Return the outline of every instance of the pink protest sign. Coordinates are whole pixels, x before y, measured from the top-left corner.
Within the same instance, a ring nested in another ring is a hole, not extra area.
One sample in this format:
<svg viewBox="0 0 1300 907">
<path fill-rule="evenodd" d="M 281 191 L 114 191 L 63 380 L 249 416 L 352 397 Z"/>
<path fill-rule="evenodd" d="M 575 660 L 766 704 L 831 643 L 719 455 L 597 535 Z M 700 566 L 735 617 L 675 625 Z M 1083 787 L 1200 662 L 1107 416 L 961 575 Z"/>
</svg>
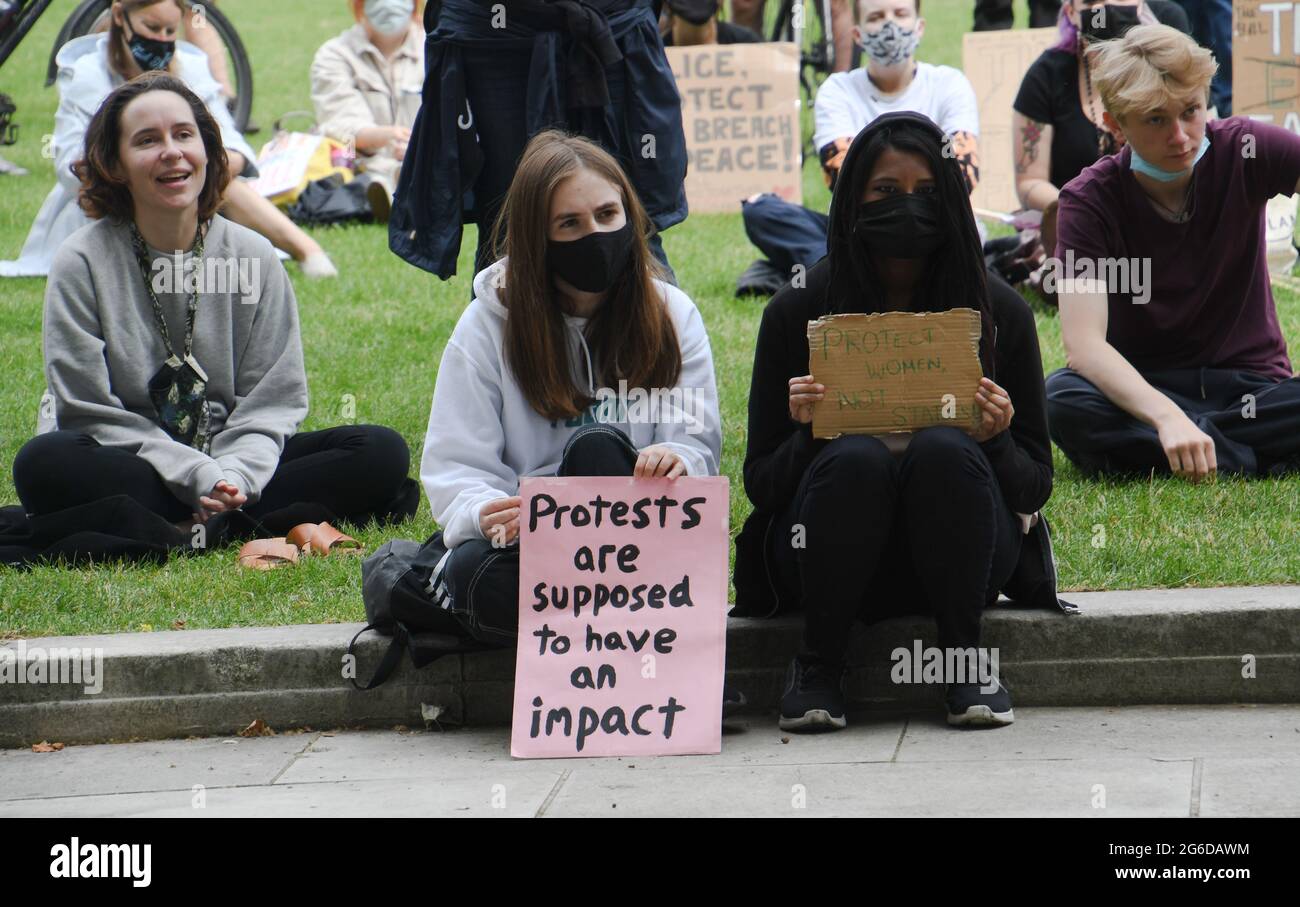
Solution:
<svg viewBox="0 0 1300 907">
<path fill-rule="evenodd" d="M 538 477 L 521 480 L 520 557 L 520 609 L 511 751 L 516 758 L 719 753 L 721 746 L 721 709 L 725 655 L 728 553 L 728 480 L 724 477 L 663 479 Z"/>
</svg>

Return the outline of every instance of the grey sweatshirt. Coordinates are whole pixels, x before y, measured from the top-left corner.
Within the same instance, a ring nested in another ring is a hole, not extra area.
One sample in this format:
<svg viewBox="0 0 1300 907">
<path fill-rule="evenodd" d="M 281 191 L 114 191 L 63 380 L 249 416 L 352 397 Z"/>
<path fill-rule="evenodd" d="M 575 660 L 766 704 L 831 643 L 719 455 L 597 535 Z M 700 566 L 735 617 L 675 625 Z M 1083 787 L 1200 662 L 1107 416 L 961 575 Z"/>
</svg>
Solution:
<svg viewBox="0 0 1300 907">
<path fill-rule="evenodd" d="M 147 460 L 174 495 L 197 509 L 198 499 L 224 478 L 255 502 L 274 472 L 285 444 L 308 413 L 308 399 L 294 291 L 271 245 L 264 237 L 217 215 L 206 238 L 192 353 L 207 375 L 212 437 L 210 456 L 170 438 L 159 425 L 146 385 L 168 357 L 130 240 L 130 227 L 104 218 L 77 231 L 62 244 L 54 258 L 47 286 L 44 311 L 44 360 L 57 428 L 89 434 L 102 445 L 125 449 Z M 192 273 L 192 253 L 178 257 L 151 249 L 155 290 L 165 315 L 174 350 L 183 352 L 187 302 L 185 275 Z"/>
</svg>

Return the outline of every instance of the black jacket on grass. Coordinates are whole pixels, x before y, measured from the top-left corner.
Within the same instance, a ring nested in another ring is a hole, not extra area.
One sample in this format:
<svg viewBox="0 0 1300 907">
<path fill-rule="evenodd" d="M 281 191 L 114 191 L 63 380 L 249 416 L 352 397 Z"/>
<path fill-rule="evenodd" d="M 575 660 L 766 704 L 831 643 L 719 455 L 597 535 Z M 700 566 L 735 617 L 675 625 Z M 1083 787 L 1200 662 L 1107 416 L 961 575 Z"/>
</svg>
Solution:
<svg viewBox="0 0 1300 907">
<path fill-rule="evenodd" d="M 811 426 L 795 422 L 789 415 L 789 378 L 809 373 L 808 322 L 833 312 L 828 293 L 830 258 L 824 258 L 807 272 L 806 288 L 785 287 L 768 302 L 759 329 L 749 399 L 747 448 L 743 473 L 745 490 L 755 508 L 737 539 L 735 566 L 736 605 L 732 616 L 766 616 L 797 604 L 781 598 L 769 575 L 766 538 L 775 517 L 787 507 L 812 459 L 828 441 L 812 437 Z M 1026 301 L 1017 292 L 1001 292 L 991 283 L 989 295 L 994 327 L 995 380 L 1009 393 L 1015 412 L 1009 429 L 980 445 L 993 467 L 1006 503 L 1016 512 L 1032 514 L 1044 506 L 1052 491 L 1053 465 L 1046 416 L 1044 379 L 1034 317 Z"/>
</svg>

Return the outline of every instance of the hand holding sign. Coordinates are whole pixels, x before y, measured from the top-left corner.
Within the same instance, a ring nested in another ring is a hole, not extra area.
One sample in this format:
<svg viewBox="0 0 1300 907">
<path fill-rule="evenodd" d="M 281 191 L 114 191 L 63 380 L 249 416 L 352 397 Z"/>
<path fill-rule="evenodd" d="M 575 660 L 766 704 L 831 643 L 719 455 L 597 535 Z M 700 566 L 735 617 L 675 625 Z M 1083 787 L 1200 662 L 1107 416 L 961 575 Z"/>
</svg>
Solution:
<svg viewBox="0 0 1300 907">
<path fill-rule="evenodd" d="M 805 425 L 813 422 L 816 405 L 825 398 L 825 385 L 816 383 L 812 374 L 791 378 L 789 382 L 790 388 L 790 399 L 789 406 L 791 418 L 795 421 Z"/>
<path fill-rule="evenodd" d="M 981 443 L 990 439 L 1008 428 L 1014 415 L 1014 409 L 1008 392 L 990 379 L 980 378 L 980 388 L 976 392 L 976 403 L 980 408 L 982 416 L 980 426 L 971 433 L 974 440 Z"/>
<path fill-rule="evenodd" d="M 484 538 L 500 547 L 510 544 L 519 535 L 519 509 L 522 499 L 518 496 L 500 498 L 490 501 L 481 508 L 479 518 L 479 525 Z"/>
<path fill-rule="evenodd" d="M 679 455 L 666 446 L 655 445 L 646 448 L 640 452 L 634 468 L 633 476 L 637 478 L 648 478 L 663 477 L 674 479 L 685 474 L 686 470 L 685 463 Z"/>
</svg>

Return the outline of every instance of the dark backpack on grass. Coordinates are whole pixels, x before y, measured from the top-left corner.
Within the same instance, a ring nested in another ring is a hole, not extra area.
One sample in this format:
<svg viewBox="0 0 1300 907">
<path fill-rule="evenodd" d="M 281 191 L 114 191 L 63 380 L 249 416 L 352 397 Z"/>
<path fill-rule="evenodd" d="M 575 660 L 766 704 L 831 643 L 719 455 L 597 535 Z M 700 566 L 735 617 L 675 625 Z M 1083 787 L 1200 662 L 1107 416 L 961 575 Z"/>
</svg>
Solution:
<svg viewBox="0 0 1300 907">
<path fill-rule="evenodd" d="M 441 532 L 437 532 L 422 544 L 411 540 L 395 539 L 385 543 L 362 562 L 362 594 L 368 623 L 349 643 L 348 654 L 352 656 L 359 636 L 371 629 L 393 638 L 368 684 L 362 686 L 354 676 L 351 683 L 359 689 L 369 690 L 385 682 L 397 666 L 403 652 L 409 650 L 414 667 L 421 668 L 444 655 L 488 648 L 465 635 L 458 621 L 448 610 L 447 589 L 441 575 L 448 552 Z"/>
</svg>

